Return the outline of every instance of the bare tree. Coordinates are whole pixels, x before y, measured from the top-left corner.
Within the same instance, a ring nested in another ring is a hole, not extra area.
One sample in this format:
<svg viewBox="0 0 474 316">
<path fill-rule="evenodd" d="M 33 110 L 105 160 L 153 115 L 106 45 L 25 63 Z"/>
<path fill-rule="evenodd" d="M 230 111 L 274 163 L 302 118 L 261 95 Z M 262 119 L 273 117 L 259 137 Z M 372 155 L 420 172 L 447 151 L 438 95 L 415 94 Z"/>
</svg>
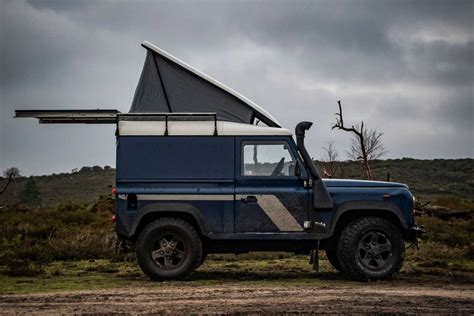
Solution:
<svg viewBox="0 0 474 316">
<path fill-rule="evenodd" d="M 354 161 L 359 161 L 363 164 L 364 172 L 363 176 L 369 179 L 374 179 L 370 165 L 370 161 L 382 157 L 386 152 L 383 145 L 382 140 L 383 133 L 375 129 L 367 129 L 364 125 L 363 121 L 359 124 L 347 128 L 344 124 L 341 102 L 338 100 L 339 113 L 336 113 L 336 122 L 332 127 L 332 129 L 338 128 L 337 129 L 352 133 L 352 144 L 348 154 Z"/>
<path fill-rule="evenodd" d="M 370 161 L 378 159 L 385 155 L 386 151 L 381 140 L 383 133 L 375 129 L 367 130 L 369 129 L 363 129 L 363 138 L 365 141 L 365 145 L 366 153 L 368 161 Z M 354 160 L 360 160 L 363 155 L 361 149 L 360 142 L 358 137 L 353 137 L 351 146 L 348 152 L 349 157 Z M 355 129 L 359 129 L 359 125 L 356 125 Z"/>
<path fill-rule="evenodd" d="M 3 173 L 6 178 L 8 178 L 7 182 L 3 188 L 0 192 L 0 195 L 4 193 L 10 184 L 11 183 L 13 182 L 14 186 L 14 188 L 13 195 L 16 196 L 16 177 L 17 179 L 20 175 L 20 172 L 18 168 L 14 167 L 11 167 L 4 171 Z"/>
<path fill-rule="evenodd" d="M 323 167 L 323 172 L 325 177 L 332 178 L 333 178 L 338 169 L 336 165 L 336 161 L 338 156 L 338 152 L 334 146 L 334 143 L 331 139 L 328 143 L 327 147 L 323 147 L 323 148 L 325 155 L 323 158 L 323 162 L 325 162 L 325 167 Z"/>
<path fill-rule="evenodd" d="M 9 185 L 12 181 L 13 180 L 13 176 L 11 173 L 8 177 L 7 181 L 3 188 L 0 192 L 0 196 L 1 195 L 5 192 Z"/>
</svg>

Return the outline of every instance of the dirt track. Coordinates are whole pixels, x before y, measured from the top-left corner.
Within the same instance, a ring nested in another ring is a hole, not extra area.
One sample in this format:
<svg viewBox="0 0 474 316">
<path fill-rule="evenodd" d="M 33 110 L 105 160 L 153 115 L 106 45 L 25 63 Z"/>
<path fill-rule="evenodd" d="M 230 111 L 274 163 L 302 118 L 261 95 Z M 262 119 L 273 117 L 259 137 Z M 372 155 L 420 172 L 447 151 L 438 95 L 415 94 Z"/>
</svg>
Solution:
<svg viewBox="0 0 474 316">
<path fill-rule="evenodd" d="M 474 286 L 468 285 L 447 285 L 434 287 L 427 285 L 411 285 L 396 282 L 392 283 L 361 284 L 356 286 L 318 287 L 306 285 L 292 286 L 274 285 L 242 285 L 236 284 L 196 286 L 184 285 L 153 284 L 149 286 L 110 290 L 14 295 L 0 295 L 0 313 L 36 314 L 65 313 L 178 313 L 184 314 L 193 313 L 260 313 L 264 312 L 297 313 L 303 312 L 330 313 L 365 313 L 369 312 L 396 313 L 457 313 L 474 314 Z"/>
</svg>

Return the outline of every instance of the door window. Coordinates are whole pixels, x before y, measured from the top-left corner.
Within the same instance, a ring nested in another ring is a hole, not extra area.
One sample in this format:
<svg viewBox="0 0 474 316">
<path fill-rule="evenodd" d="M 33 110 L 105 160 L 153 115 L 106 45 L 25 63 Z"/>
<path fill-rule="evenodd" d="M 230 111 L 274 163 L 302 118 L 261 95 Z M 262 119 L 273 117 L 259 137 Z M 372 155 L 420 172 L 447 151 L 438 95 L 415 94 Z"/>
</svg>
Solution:
<svg viewBox="0 0 474 316">
<path fill-rule="evenodd" d="M 241 168 L 243 176 L 268 176 L 275 177 L 294 176 L 296 160 L 289 149 L 288 143 L 284 142 L 243 142 L 242 147 L 242 164 Z"/>
</svg>

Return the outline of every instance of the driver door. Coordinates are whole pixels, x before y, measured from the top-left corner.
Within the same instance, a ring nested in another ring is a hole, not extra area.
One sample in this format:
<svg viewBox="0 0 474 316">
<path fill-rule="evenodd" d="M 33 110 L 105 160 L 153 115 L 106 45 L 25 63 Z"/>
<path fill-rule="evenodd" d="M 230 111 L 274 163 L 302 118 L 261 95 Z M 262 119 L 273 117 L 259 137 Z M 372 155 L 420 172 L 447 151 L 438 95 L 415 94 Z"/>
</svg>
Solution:
<svg viewBox="0 0 474 316">
<path fill-rule="evenodd" d="M 236 155 L 241 159 L 236 159 L 235 208 L 235 231 L 237 235 L 252 233 L 259 234 L 264 233 L 271 237 L 268 233 L 282 234 L 295 233 L 304 233 L 304 221 L 308 221 L 309 209 L 309 190 L 305 188 L 302 180 L 306 175 L 306 170 L 297 170 L 297 160 L 299 156 L 296 151 L 296 147 L 291 137 L 273 137 L 266 138 L 257 138 L 236 137 Z M 302 176 L 296 176 L 299 171 Z"/>
</svg>

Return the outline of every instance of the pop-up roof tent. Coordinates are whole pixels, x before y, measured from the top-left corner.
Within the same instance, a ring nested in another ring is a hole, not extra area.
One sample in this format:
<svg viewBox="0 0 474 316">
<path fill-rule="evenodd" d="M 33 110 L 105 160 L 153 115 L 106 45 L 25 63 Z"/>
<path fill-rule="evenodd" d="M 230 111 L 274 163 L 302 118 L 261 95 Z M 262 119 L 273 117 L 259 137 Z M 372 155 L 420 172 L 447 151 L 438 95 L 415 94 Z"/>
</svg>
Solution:
<svg viewBox="0 0 474 316">
<path fill-rule="evenodd" d="M 223 84 L 199 71 L 150 43 L 145 41 L 141 45 L 147 49 L 147 53 L 142 73 L 137 86 L 129 115 L 138 116 L 153 113 L 213 113 L 218 121 L 223 121 L 250 124 L 255 124 L 257 119 L 271 127 L 280 127 L 278 121 L 269 113 L 248 99 Z M 98 124 L 117 123 L 118 117 L 127 116 L 116 110 L 16 110 L 16 117 L 37 117 L 41 123 L 81 123 Z"/>
<path fill-rule="evenodd" d="M 279 123 L 270 114 L 248 99 L 226 86 L 183 62 L 150 43 L 146 41 L 141 45 L 147 49 L 147 55 L 142 72 L 131 107 L 130 112 L 159 112 L 163 113 L 182 112 L 205 112 L 216 113 L 219 120 L 251 124 L 257 119 L 272 127 L 280 127 Z"/>
</svg>

